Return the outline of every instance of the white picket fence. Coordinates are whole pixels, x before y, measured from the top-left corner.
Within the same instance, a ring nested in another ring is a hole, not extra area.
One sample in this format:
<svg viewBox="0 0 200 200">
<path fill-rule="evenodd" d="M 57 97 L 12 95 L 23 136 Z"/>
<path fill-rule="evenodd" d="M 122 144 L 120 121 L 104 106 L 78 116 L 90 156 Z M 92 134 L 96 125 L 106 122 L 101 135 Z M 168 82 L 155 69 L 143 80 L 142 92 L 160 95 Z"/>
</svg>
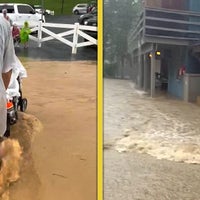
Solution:
<svg viewBox="0 0 200 200">
<path fill-rule="evenodd" d="M 97 39 L 96 39 L 89 35 L 85 32 L 83 31 L 92 31 L 97 32 L 97 27 L 91 26 L 89 26 L 79 25 L 79 23 L 71 24 L 48 23 L 44 23 L 40 22 L 35 27 L 30 30 L 33 32 L 37 31 L 38 32 L 37 36 L 31 35 L 30 34 L 30 39 L 38 43 L 38 47 L 41 47 L 42 43 L 48 41 L 55 39 L 56 39 L 65 44 L 71 47 L 72 47 L 72 54 L 76 54 L 77 52 L 77 48 L 87 46 L 93 45 L 97 45 Z M 48 29 L 48 27 L 55 28 L 64 29 L 64 31 L 60 33 L 55 33 Z M 78 43 L 78 39 L 80 36 L 86 40 L 83 41 Z M 72 41 L 68 40 L 70 35 L 72 35 Z M 44 34 L 41 34 L 46 32 L 47 36 L 43 37 Z"/>
</svg>

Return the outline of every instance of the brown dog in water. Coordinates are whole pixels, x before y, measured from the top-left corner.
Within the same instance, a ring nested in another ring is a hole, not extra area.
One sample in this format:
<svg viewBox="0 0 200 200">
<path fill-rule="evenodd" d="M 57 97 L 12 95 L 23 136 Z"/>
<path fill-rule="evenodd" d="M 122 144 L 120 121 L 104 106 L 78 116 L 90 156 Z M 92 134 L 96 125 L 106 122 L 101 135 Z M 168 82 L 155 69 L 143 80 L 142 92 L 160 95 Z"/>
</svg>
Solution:
<svg viewBox="0 0 200 200">
<path fill-rule="evenodd" d="M 0 156 L 1 160 L 0 177 L 0 200 L 8 200 L 9 198 L 9 192 L 8 187 L 9 189 L 9 184 L 18 180 L 19 179 L 20 165 L 21 159 L 22 149 L 20 146 L 18 141 L 13 139 L 4 139 L 0 144 Z"/>
</svg>

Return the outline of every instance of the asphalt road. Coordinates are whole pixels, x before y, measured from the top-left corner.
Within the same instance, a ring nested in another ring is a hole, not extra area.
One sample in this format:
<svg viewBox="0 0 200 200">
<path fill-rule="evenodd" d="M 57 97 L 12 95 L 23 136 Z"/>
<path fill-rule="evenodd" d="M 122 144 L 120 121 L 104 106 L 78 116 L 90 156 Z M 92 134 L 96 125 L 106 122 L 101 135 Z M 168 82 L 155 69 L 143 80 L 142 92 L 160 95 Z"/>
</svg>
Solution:
<svg viewBox="0 0 200 200">
<path fill-rule="evenodd" d="M 88 60 L 97 60 L 97 47 L 84 47 L 78 48 L 76 56 L 71 53 L 71 47 L 68 46 L 64 44 L 57 40 L 52 40 L 47 42 L 43 43 L 41 48 L 38 48 L 36 42 L 32 41 L 29 42 L 29 48 L 25 49 L 21 45 L 20 47 L 16 47 L 16 55 L 20 57 L 26 57 L 39 60 L 48 60 L 63 61 L 67 61 Z M 46 18 L 46 22 L 54 23 L 58 23 L 73 24 L 77 22 L 78 16 L 74 15 L 70 15 L 72 16 L 47 16 Z M 57 31 L 61 31 L 51 28 L 51 30 Z M 68 39 L 72 41 L 72 36 Z"/>
</svg>

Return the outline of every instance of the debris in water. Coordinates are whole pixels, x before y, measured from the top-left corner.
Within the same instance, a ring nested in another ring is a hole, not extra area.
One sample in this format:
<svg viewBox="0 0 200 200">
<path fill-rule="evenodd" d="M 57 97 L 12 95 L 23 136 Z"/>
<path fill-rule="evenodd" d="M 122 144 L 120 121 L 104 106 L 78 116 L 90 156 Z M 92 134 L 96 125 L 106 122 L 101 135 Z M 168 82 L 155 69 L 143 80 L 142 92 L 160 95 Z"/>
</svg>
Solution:
<svg viewBox="0 0 200 200">
<path fill-rule="evenodd" d="M 103 148 L 104 150 L 108 150 L 112 148 L 113 144 L 109 143 L 105 143 L 107 144 L 104 144 Z"/>
<path fill-rule="evenodd" d="M 63 175 L 54 173 L 51 175 L 60 177 L 66 179 L 67 179 L 67 177 Z"/>
</svg>

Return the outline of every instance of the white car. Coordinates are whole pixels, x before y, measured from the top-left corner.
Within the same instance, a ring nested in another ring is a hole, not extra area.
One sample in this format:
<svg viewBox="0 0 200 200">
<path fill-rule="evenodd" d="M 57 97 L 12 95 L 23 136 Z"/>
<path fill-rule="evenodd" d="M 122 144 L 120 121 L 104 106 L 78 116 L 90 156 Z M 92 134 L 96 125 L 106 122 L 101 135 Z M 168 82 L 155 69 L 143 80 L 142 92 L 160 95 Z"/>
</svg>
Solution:
<svg viewBox="0 0 200 200">
<path fill-rule="evenodd" d="M 36 13 L 42 14 L 46 15 L 44 14 L 50 15 L 54 15 L 54 11 L 48 10 L 49 9 L 44 9 L 43 10 L 42 5 L 33 5 L 34 10 L 35 8 Z"/>
<path fill-rule="evenodd" d="M 43 14 L 44 14 L 44 11 L 41 5 L 33 5 L 33 7 L 36 13 Z"/>
<path fill-rule="evenodd" d="M 7 14 L 12 21 L 13 23 L 17 24 L 17 26 L 21 27 L 23 26 L 25 21 L 27 21 L 29 24 L 30 28 L 37 26 L 39 20 L 40 21 L 44 21 L 45 23 L 45 17 L 40 14 L 35 12 L 35 11 L 31 6 L 27 4 L 9 3 L 1 3 L 0 6 L 0 15 L 2 15 L 3 17 L 2 11 L 3 9 L 7 9 Z"/>
<path fill-rule="evenodd" d="M 87 13 L 88 4 L 84 3 L 80 4 L 78 4 L 73 8 L 72 13 L 76 14 L 76 15 L 80 14 L 84 14 Z"/>
</svg>

